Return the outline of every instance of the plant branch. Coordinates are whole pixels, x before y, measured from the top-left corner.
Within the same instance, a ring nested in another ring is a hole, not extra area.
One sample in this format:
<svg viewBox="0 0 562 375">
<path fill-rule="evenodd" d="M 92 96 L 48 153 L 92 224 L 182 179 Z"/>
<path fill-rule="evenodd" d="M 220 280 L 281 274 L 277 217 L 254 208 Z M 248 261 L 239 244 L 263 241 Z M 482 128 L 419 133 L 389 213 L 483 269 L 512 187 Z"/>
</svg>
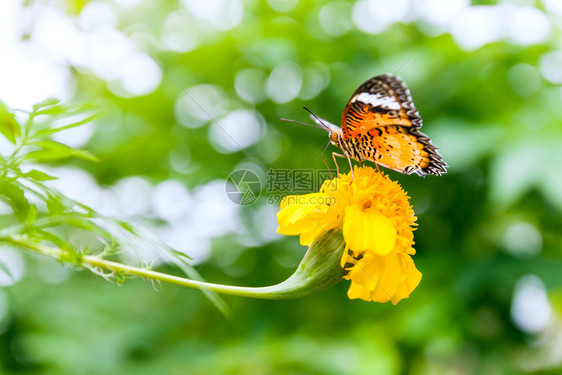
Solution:
<svg viewBox="0 0 562 375">
<path fill-rule="evenodd" d="M 244 297 L 268 299 L 286 299 L 304 296 L 337 283 L 343 277 L 343 271 L 339 264 L 344 247 L 340 233 L 328 233 L 316 241 L 308 250 L 296 271 L 287 279 L 280 284 L 264 287 L 245 287 L 210 283 L 181 277 L 104 259 L 96 255 L 79 255 L 54 247 L 48 246 L 29 240 L 23 236 L 14 234 L 0 239 L 30 251 L 54 258 L 64 263 L 70 263 L 79 266 L 85 266 L 117 273 L 127 276 L 138 276 L 153 280 L 179 285 L 191 288 Z"/>
<path fill-rule="evenodd" d="M 87 266 L 118 273 L 129 276 L 138 276 L 153 280 L 159 281 L 202 290 L 209 290 L 219 293 L 253 298 L 270 299 L 284 299 L 304 296 L 322 288 L 310 287 L 310 278 L 302 276 L 301 265 L 293 275 L 283 282 L 274 286 L 262 287 L 243 287 L 203 282 L 125 264 L 104 259 L 95 255 L 84 255 L 77 257 L 61 249 L 44 245 L 31 241 L 20 235 L 12 235 L 2 239 L 10 244 L 18 246 L 30 251 L 54 258 L 62 262 L 70 263 L 75 263 L 79 266 Z M 317 254 L 309 255 L 308 258 L 314 262 L 318 262 Z M 73 262 L 72 259 L 79 259 Z"/>
</svg>

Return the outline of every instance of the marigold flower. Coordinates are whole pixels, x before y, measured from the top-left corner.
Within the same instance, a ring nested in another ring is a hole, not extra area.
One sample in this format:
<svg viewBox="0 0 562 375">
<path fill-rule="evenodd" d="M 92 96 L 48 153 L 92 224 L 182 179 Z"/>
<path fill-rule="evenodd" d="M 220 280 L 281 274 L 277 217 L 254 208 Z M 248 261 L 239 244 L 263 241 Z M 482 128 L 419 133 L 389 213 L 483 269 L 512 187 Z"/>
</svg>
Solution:
<svg viewBox="0 0 562 375">
<path fill-rule="evenodd" d="M 346 248 L 341 259 L 341 265 L 346 272 L 344 278 L 352 281 L 347 296 L 352 299 L 357 298 L 369 301 L 398 303 L 402 298 L 407 298 L 420 282 L 422 275 L 415 267 L 411 256 L 415 254 L 413 236 L 416 218 L 412 207 L 409 203 L 409 198 L 398 183 L 369 167 L 354 168 L 354 174 L 342 174 L 337 178 L 324 182 L 319 193 L 287 196 L 281 203 L 281 209 L 277 216 L 279 224 L 278 232 L 287 235 L 300 235 L 301 245 L 308 245 L 321 235 L 331 230 L 342 231 Z"/>
</svg>

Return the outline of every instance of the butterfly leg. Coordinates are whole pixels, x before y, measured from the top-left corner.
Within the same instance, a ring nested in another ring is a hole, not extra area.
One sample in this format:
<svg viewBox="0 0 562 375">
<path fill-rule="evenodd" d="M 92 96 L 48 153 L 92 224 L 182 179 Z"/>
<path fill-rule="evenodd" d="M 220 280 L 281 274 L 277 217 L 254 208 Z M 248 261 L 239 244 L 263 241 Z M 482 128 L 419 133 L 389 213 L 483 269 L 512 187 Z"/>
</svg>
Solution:
<svg viewBox="0 0 562 375">
<path fill-rule="evenodd" d="M 352 182 L 353 182 L 354 178 L 354 172 L 353 167 L 351 161 L 351 159 L 347 154 L 346 157 L 348 160 L 348 161 L 350 168 L 352 179 L 351 177 L 350 186 Z"/>
<path fill-rule="evenodd" d="M 325 152 L 330 144 L 330 142 L 328 142 L 328 143 L 325 147 L 322 153 L 322 157 L 324 162 L 327 167 L 331 177 L 333 180 L 333 176 L 331 172 L 331 169 L 328 164 L 325 158 Z M 336 162 L 336 166 L 337 168 L 337 164 Z"/>
<path fill-rule="evenodd" d="M 345 155 L 342 155 L 335 152 L 333 152 L 332 155 L 333 160 L 335 164 L 337 172 L 337 177 L 339 177 L 339 168 L 338 164 L 336 160 L 336 156 L 342 157 L 343 156 Z"/>
<path fill-rule="evenodd" d="M 340 154 L 333 152 L 332 155 L 335 165 L 336 165 L 338 177 L 339 177 L 339 167 L 336 161 L 336 156 L 339 157 L 345 158 L 347 159 L 350 166 L 350 170 L 352 178 L 350 183 L 353 182 L 354 174 L 353 167 L 351 162 L 351 158 L 347 155 L 343 154 Z"/>
</svg>

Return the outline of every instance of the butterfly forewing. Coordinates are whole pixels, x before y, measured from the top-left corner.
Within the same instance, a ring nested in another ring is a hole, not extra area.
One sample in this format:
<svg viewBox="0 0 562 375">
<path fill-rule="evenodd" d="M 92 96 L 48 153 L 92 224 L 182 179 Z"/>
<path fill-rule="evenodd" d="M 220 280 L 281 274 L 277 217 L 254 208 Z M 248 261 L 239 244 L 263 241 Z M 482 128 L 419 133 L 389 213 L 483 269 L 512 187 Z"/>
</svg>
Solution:
<svg viewBox="0 0 562 375">
<path fill-rule="evenodd" d="M 422 120 L 414 105 L 409 91 L 405 84 L 397 77 L 390 75 L 382 75 L 373 78 L 364 83 L 354 92 L 345 109 L 342 118 L 342 134 L 344 142 L 352 142 L 358 154 L 367 159 L 402 173 L 416 173 L 422 176 L 429 174 L 441 175 L 446 172 L 447 164 L 443 161 L 436 148 L 426 136 L 418 130 L 422 125 Z"/>
</svg>

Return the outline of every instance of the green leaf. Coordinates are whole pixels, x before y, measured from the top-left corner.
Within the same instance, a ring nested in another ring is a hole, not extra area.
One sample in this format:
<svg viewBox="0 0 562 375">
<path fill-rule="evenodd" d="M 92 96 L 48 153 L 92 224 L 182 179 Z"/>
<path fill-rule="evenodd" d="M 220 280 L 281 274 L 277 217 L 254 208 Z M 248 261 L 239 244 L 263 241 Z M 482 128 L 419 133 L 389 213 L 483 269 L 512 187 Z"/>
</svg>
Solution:
<svg viewBox="0 0 562 375">
<path fill-rule="evenodd" d="M 48 198 L 46 199 L 47 209 L 50 216 L 56 216 L 60 215 L 65 212 L 65 207 L 59 198 L 55 195 L 51 194 L 47 192 L 47 194 Z"/>
<path fill-rule="evenodd" d="M 58 101 L 53 105 L 36 111 L 33 115 L 49 115 L 61 117 L 73 116 L 87 112 L 96 110 L 99 108 L 92 104 L 81 104 L 69 106 L 67 105 L 60 105 Z M 57 116 L 62 115 L 63 116 Z"/>
<path fill-rule="evenodd" d="M 180 258 L 183 258 L 189 261 L 190 261 L 194 260 L 189 256 L 186 254 L 174 249 L 172 249 L 173 254 Z"/>
<path fill-rule="evenodd" d="M 60 103 L 60 100 L 52 98 L 48 99 L 47 99 L 42 102 L 38 103 L 33 106 L 33 113 L 37 114 L 56 114 L 54 113 L 49 113 L 49 111 L 53 111 L 57 114 L 62 112 L 62 107 L 57 105 Z M 40 109 L 44 109 L 40 113 L 39 112 Z M 46 107 L 50 107 L 51 108 L 46 108 Z"/>
<path fill-rule="evenodd" d="M 35 160 L 39 162 L 54 161 L 72 157 L 76 157 L 97 162 L 99 159 L 92 154 L 84 150 L 74 149 L 64 144 L 58 142 L 47 140 L 49 141 L 30 142 L 28 145 L 40 147 L 40 150 L 30 152 L 24 157 L 28 160 Z"/>
<path fill-rule="evenodd" d="M 26 220 L 26 223 L 29 224 L 33 224 L 37 218 L 37 216 L 38 212 L 37 207 L 35 204 L 31 204 L 29 208 L 28 213 Z"/>
<path fill-rule="evenodd" d="M 129 223 L 122 221 L 117 221 L 118 225 L 120 226 L 127 231 L 132 234 L 137 234 L 133 226 Z"/>
<path fill-rule="evenodd" d="M 18 184 L 3 180 L 5 181 L 0 181 L 0 199 L 10 204 L 17 218 L 21 222 L 25 222 L 28 217 L 28 213 L 30 208 L 30 205 L 26 198 L 25 199 L 24 191 Z"/>
<path fill-rule="evenodd" d="M 29 172 L 22 174 L 22 176 L 28 178 L 32 179 L 36 181 L 45 181 L 57 179 L 57 177 L 48 174 L 38 170 L 33 169 L 35 170 L 30 170 Z"/>
<path fill-rule="evenodd" d="M 76 149 L 72 149 L 72 156 L 83 159 L 88 160 L 95 162 L 99 162 L 99 158 L 91 153 L 85 150 Z"/>
<path fill-rule="evenodd" d="M 11 143 L 15 144 L 17 137 L 21 136 L 21 130 L 20 126 L 15 117 L 5 106 L 1 101 L 0 104 L 0 131 Z"/>
<path fill-rule="evenodd" d="M 59 132 L 86 124 L 92 121 L 100 115 L 96 113 L 74 123 L 62 126 L 55 128 L 46 129 L 39 131 L 31 136 L 30 138 L 35 138 L 46 137 Z"/>
<path fill-rule="evenodd" d="M 69 218 L 65 223 L 69 225 L 79 229 L 82 229 L 89 232 L 94 233 L 102 234 L 104 236 L 110 236 L 107 232 L 102 230 L 88 219 L 83 219 Z"/>
<path fill-rule="evenodd" d="M 62 249 L 67 250 L 71 248 L 66 241 L 65 241 L 59 237 L 52 233 L 41 229 L 37 229 L 36 231 L 40 238 L 44 240 L 49 241 L 51 242 L 57 246 Z"/>
<path fill-rule="evenodd" d="M 63 251 L 60 258 L 60 262 L 66 262 L 71 263 L 76 265 L 80 265 L 81 263 L 82 254 L 74 248 L 66 241 L 54 234 L 50 232 L 44 230 L 38 229 L 36 232 L 41 239 L 51 242 Z"/>
</svg>

